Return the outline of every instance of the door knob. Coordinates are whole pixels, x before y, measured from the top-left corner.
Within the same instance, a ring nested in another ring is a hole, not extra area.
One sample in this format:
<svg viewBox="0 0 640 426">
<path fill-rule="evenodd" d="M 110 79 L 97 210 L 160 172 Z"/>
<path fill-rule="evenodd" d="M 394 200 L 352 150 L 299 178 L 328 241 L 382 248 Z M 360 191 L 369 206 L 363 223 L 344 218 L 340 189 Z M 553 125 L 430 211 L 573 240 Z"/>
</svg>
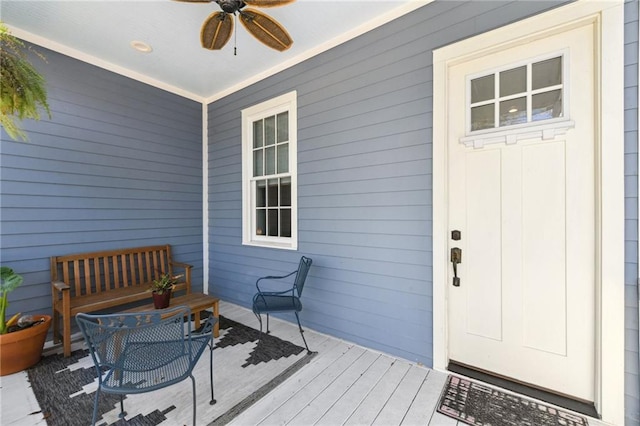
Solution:
<svg viewBox="0 0 640 426">
<path fill-rule="evenodd" d="M 462 259 L 462 251 L 459 247 L 451 248 L 450 260 L 453 265 L 453 270 L 454 274 L 453 281 L 453 286 L 458 287 L 460 286 L 460 279 L 457 275 L 457 265 L 461 263 Z"/>
</svg>

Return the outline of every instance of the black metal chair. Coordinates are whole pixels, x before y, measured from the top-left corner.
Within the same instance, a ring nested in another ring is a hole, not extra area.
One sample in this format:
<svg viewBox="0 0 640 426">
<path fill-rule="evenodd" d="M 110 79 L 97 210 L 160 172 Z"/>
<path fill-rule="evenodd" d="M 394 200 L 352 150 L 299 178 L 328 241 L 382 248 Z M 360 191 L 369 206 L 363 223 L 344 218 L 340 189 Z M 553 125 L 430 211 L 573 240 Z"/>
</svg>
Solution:
<svg viewBox="0 0 640 426">
<path fill-rule="evenodd" d="M 127 414 L 124 410 L 123 395 L 145 393 L 169 386 L 182 381 L 189 377 L 192 381 L 193 397 L 193 424 L 196 425 L 196 384 L 192 373 L 194 368 L 207 346 L 210 350 L 210 362 L 211 404 L 215 404 L 213 384 L 213 326 L 218 320 L 212 316 L 206 320 L 198 333 L 192 332 L 190 322 L 187 324 L 191 311 L 186 305 L 168 309 L 122 314 L 92 315 L 80 313 L 75 316 L 89 349 L 98 375 L 99 384 L 95 397 L 92 424 L 96 425 L 100 392 L 116 394 L 120 396 L 121 419 Z"/>
<path fill-rule="evenodd" d="M 303 341 L 308 352 L 310 351 L 303 333 L 298 314 L 302 309 L 302 304 L 300 299 L 308 272 L 312 263 L 312 259 L 302 256 L 297 270 L 283 276 L 267 276 L 259 278 L 256 282 L 256 286 L 258 291 L 253 298 L 253 311 L 260 323 L 260 331 L 262 334 L 262 321 L 261 314 L 266 314 L 267 321 L 266 326 L 266 333 L 269 333 L 269 313 L 280 312 L 294 312 L 296 317 L 299 328 Z M 295 275 L 292 286 L 289 282 L 290 288 L 282 291 L 265 291 L 261 290 L 259 285 L 262 280 L 281 280 Z"/>
</svg>

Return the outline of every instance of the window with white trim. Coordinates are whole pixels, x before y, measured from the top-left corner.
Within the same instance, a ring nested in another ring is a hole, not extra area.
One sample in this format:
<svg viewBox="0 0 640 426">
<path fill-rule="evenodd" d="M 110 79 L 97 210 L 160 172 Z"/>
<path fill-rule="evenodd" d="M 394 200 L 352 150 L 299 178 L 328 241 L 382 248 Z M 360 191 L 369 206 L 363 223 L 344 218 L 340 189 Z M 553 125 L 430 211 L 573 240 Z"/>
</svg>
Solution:
<svg viewBox="0 0 640 426">
<path fill-rule="evenodd" d="M 526 63 L 468 77 L 467 82 L 467 134 L 461 138 L 461 143 L 478 147 L 486 143 L 495 143 L 499 142 L 514 143 L 519 139 L 538 137 L 546 139 L 565 132 L 573 125 L 568 116 L 566 73 L 564 55 L 559 53 L 545 58 L 538 58 Z"/>
<path fill-rule="evenodd" d="M 297 249 L 297 95 L 294 91 L 246 109 L 242 111 L 243 210 L 243 244 L 290 249 Z"/>
</svg>

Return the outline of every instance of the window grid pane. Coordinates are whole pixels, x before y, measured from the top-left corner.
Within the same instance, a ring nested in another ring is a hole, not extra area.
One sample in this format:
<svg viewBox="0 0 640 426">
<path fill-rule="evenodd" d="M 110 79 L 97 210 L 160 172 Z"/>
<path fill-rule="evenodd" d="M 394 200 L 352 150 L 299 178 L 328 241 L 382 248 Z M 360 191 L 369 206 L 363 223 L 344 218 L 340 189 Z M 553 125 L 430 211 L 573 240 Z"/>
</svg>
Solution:
<svg viewBox="0 0 640 426">
<path fill-rule="evenodd" d="M 288 112 L 284 112 L 277 115 L 277 142 L 279 143 L 288 141 L 288 132 L 289 128 L 288 123 Z"/>
<path fill-rule="evenodd" d="M 527 116 L 526 97 L 522 97 L 506 101 L 500 102 L 500 127 L 528 122 L 527 121 Z"/>
<path fill-rule="evenodd" d="M 532 121 L 537 121 L 555 118 L 562 117 L 562 90 L 552 90 L 552 91 L 536 94 L 532 96 Z"/>
<path fill-rule="evenodd" d="M 259 149 L 254 151 L 253 164 L 253 171 L 254 169 L 253 175 L 254 177 L 261 176 L 264 174 L 263 154 L 263 149 Z"/>
<path fill-rule="evenodd" d="M 267 236 L 274 236 L 276 237 L 280 235 L 278 231 L 279 227 L 278 220 L 278 209 L 268 209 L 267 226 L 268 232 Z"/>
<path fill-rule="evenodd" d="M 271 116 L 264 119 L 265 137 L 265 145 L 273 145 L 276 139 L 275 134 L 276 129 L 275 126 L 275 116 Z"/>
<path fill-rule="evenodd" d="M 472 107 L 471 112 L 471 131 L 486 129 L 495 127 L 495 108 L 493 103 L 487 105 L 476 107 Z"/>
<path fill-rule="evenodd" d="M 562 57 L 556 57 L 548 60 L 537 62 L 532 64 L 532 89 L 535 90 L 543 88 L 562 84 Z"/>
<path fill-rule="evenodd" d="M 563 57 L 559 56 L 546 60 L 535 62 L 472 79 L 469 88 L 471 92 L 469 98 L 471 102 L 469 113 L 470 120 L 469 128 L 471 132 L 499 127 L 506 127 L 514 125 L 563 117 Z M 498 85 L 498 89 L 496 94 L 496 80 Z"/>
<path fill-rule="evenodd" d="M 526 66 L 522 66 L 517 68 L 501 72 L 499 73 L 500 87 L 500 96 L 503 97 L 527 92 L 527 75 Z"/>
<path fill-rule="evenodd" d="M 277 173 L 287 173 L 289 170 L 289 144 L 285 143 L 277 146 Z"/>
<path fill-rule="evenodd" d="M 493 74 L 486 76 L 475 79 L 471 81 L 471 103 L 476 103 L 489 100 L 494 99 L 495 93 L 495 77 Z"/>
<path fill-rule="evenodd" d="M 276 156 L 275 147 L 271 146 L 271 147 L 266 148 L 265 169 L 266 169 L 265 174 L 268 175 L 272 175 L 276 173 Z"/>
<path fill-rule="evenodd" d="M 256 148 L 263 146 L 263 122 L 262 120 L 258 120 L 253 123 L 253 147 Z"/>
</svg>

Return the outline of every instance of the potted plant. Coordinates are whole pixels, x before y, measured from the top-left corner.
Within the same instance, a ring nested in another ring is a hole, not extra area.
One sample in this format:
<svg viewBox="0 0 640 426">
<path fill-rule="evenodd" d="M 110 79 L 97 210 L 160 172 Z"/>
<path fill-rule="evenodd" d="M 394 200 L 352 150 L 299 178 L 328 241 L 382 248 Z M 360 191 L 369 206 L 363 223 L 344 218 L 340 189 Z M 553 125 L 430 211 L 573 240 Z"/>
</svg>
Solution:
<svg viewBox="0 0 640 426">
<path fill-rule="evenodd" d="M 151 285 L 151 290 L 155 309 L 163 309 L 168 307 L 170 302 L 171 292 L 175 287 L 179 278 L 183 275 L 177 275 L 173 276 L 162 272 L 159 278 L 154 279 Z"/>
<path fill-rule="evenodd" d="M 12 35 L 4 24 L 0 22 L 0 82 L 0 123 L 10 137 L 15 140 L 19 138 L 26 142 L 27 137 L 17 124 L 15 119 L 22 120 L 26 118 L 38 120 L 40 116 L 39 108 L 43 108 L 50 117 L 45 80 L 27 59 L 26 49 L 24 43 Z M 30 49 L 37 56 L 43 60 L 44 56 Z"/>
<path fill-rule="evenodd" d="M 47 315 L 26 316 L 19 319 L 20 313 L 16 314 L 7 322 L 6 317 L 6 312 L 8 305 L 8 294 L 22 284 L 24 278 L 17 274 L 9 267 L 4 266 L 0 268 L 0 376 L 11 374 L 32 366 L 40 360 L 44 344 L 52 318 Z"/>
</svg>

